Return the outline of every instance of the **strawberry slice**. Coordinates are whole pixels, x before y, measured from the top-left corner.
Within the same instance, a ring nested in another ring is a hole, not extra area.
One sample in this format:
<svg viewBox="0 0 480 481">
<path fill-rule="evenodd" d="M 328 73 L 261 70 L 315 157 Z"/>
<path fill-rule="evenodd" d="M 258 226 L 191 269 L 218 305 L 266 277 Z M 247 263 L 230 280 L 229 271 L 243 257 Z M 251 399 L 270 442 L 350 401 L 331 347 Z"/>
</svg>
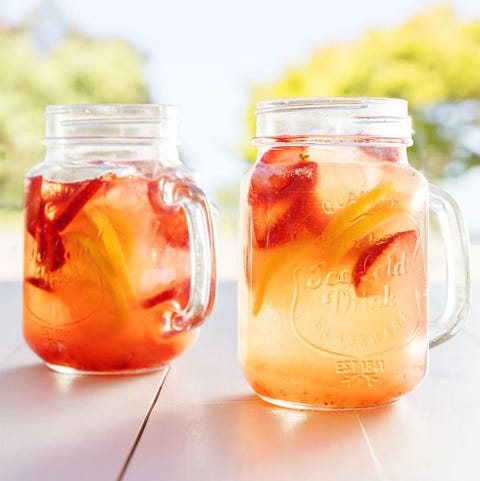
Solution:
<svg viewBox="0 0 480 481">
<path fill-rule="evenodd" d="M 34 236 L 37 244 L 37 261 L 46 267 L 47 272 L 54 272 L 65 264 L 65 248 L 60 234 L 88 201 L 100 188 L 104 184 L 104 180 L 100 178 L 86 181 L 62 184 L 44 181 L 41 175 L 27 180 L 25 192 L 25 223 L 27 232 Z M 42 284 L 37 281 L 38 287 Z"/>
<path fill-rule="evenodd" d="M 308 163 L 308 152 L 306 147 L 291 146 L 269 149 L 255 166 L 251 179 L 250 198 L 251 203 L 255 203 L 257 196 L 261 202 L 262 197 L 274 195 L 278 197 L 288 194 L 293 181 L 294 181 L 299 167 L 313 165 Z M 305 175 L 309 175 L 307 171 L 310 167 L 306 167 Z"/>
<path fill-rule="evenodd" d="M 356 292 L 359 297 L 367 297 L 384 293 L 384 287 L 390 278 L 407 274 L 413 268 L 412 264 L 418 237 L 416 230 L 407 230 L 409 231 L 398 232 L 379 241 L 367 247 L 359 257 L 352 271 L 352 277 Z"/>
<path fill-rule="evenodd" d="M 299 206 L 299 210 L 301 209 L 303 219 L 308 231 L 316 236 L 322 233 L 330 221 L 330 217 L 322 208 L 321 200 L 316 192 L 311 192 L 301 199 L 301 205 Z"/>
<path fill-rule="evenodd" d="M 293 178 L 284 167 L 259 163 L 255 167 L 251 179 L 249 195 L 249 201 L 252 205 L 257 202 L 262 202 L 262 199 L 272 195 L 281 196 L 289 186 Z"/>
<path fill-rule="evenodd" d="M 53 272 L 62 267 L 65 262 L 65 249 L 62 238 L 51 222 L 46 221 L 43 228 L 39 244 L 39 253 L 41 261 L 46 267 L 48 271 Z"/>
<path fill-rule="evenodd" d="M 394 147 L 388 147 L 368 146 L 364 146 L 359 149 L 365 153 L 374 160 L 379 160 L 387 162 L 397 162 L 400 158 L 401 151 L 400 148 Z"/>
<path fill-rule="evenodd" d="M 36 176 L 26 180 L 25 189 L 25 196 L 24 200 L 25 208 L 25 216 L 26 230 L 34 237 L 36 237 L 43 223 L 44 217 L 44 204 L 42 196 L 42 184 L 43 180 L 42 176 Z"/>
<path fill-rule="evenodd" d="M 47 271 L 52 272 L 61 267 L 65 261 L 65 251 L 62 240 L 50 221 L 45 216 L 45 200 L 42 194 L 42 185 L 44 184 L 42 176 L 36 176 L 27 180 L 25 191 L 25 220 L 26 230 L 35 238 L 37 245 L 37 261 L 46 266 Z M 46 288 L 47 284 L 45 280 L 40 278 L 36 278 L 31 283 L 40 288 Z"/>
<path fill-rule="evenodd" d="M 318 169 L 318 165 L 312 162 L 304 161 L 280 167 L 275 165 L 270 166 L 263 164 L 258 164 L 255 168 L 252 174 L 249 193 L 249 203 L 252 205 L 258 202 L 268 201 L 288 196 L 304 194 L 310 190 L 317 183 Z"/>
<path fill-rule="evenodd" d="M 184 248 L 189 245 L 189 240 L 188 227 L 185 214 L 180 207 L 166 206 L 161 200 L 161 194 L 159 190 L 159 184 L 158 180 L 154 180 L 148 183 L 148 195 L 150 203 L 155 212 L 159 218 L 159 222 L 156 230 L 156 234 L 164 237 L 169 245 L 175 247 Z"/>
<path fill-rule="evenodd" d="M 160 230 L 161 234 L 165 237 L 167 243 L 173 247 L 186 248 L 189 244 L 188 226 L 184 212 L 179 207 L 178 209 L 169 211 L 164 211 L 162 215 L 162 222 Z"/>
<path fill-rule="evenodd" d="M 308 155 L 306 147 L 291 147 L 287 146 L 270 149 L 266 152 L 255 166 L 250 183 L 250 200 L 254 203 L 258 196 L 260 202 L 262 197 L 274 195 L 276 196 L 287 195 L 290 186 L 295 179 L 293 173 L 299 165 L 307 165 Z"/>
<path fill-rule="evenodd" d="M 167 301 L 177 300 L 182 307 L 186 307 L 190 293 L 190 278 L 184 281 L 164 290 L 157 294 L 147 299 L 142 302 L 142 308 L 149 309 Z"/>
<path fill-rule="evenodd" d="M 255 238 L 259 247 L 275 246 L 296 238 L 306 230 L 316 236 L 322 234 L 332 219 L 332 212 L 328 212 L 323 206 L 323 201 L 321 195 L 325 190 L 324 180 L 318 162 L 311 158 L 308 148 L 295 146 L 285 146 L 271 149 L 264 154 L 253 170 L 249 190 L 248 201 L 252 208 L 252 215 Z M 397 149 L 393 148 L 380 149 L 384 155 L 397 153 Z"/>
<path fill-rule="evenodd" d="M 49 283 L 45 281 L 45 279 L 41 277 L 31 276 L 25 278 L 25 281 L 33 286 L 46 291 L 51 291 L 51 287 Z"/>
<path fill-rule="evenodd" d="M 272 175 L 269 169 L 257 166 L 253 173 L 248 197 L 248 201 L 251 206 L 253 228 L 256 245 L 261 248 L 273 247 L 297 238 L 300 233 L 306 229 L 306 224 L 310 216 L 308 197 L 312 188 L 316 183 L 317 179 L 318 165 L 312 162 L 304 161 L 286 166 L 280 178 L 275 168 Z M 280 179 L 283 188 L 278 190 Z"/>
<path fill-rule="evenodd" d="M 256 245 L 261 248 L 272 247 L 289 241 L 291 237 L 289 233 L 290 223 L 293 213 L 293 205 L 290 198 L 284 198 L 271 203 L 265 203 L 252 207 L 252 219 L 253 229 Z"/>
<path fill-rule="evenodd" d="M 58 232 L 62 232 L 83 207 L 105 183 L 104 178 L 96 178 L 91 180 L 66 184 L 65 185 L 67 192 L 75 192 L 73 196 L 69 196 L 70 200 L 66 205 L 59 215 L 52 219 L 53 224 Z"/>
<path fill-rule="evenodd" d="M 290 164 L 299 162 L 303 162 L 308 160 L 308 148 L 299 146 L 284 146 L 280 147 L 276 147 L 269 150 L 260 158 L 260 163 L 269 164 L 284 164 L 282 163 Z"/>
</svg>

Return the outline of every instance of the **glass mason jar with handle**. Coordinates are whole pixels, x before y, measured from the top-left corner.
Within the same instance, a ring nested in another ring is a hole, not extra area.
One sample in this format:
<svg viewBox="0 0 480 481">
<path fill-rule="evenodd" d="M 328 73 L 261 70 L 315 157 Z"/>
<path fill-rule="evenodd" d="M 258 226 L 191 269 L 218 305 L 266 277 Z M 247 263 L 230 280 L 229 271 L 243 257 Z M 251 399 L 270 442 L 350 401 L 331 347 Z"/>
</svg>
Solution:
<svg viewBox="0 0 480 481">
<path fill-rule="evenodd" d="M 23 326 L 26 342 L 50 367 L 61 372 L 106 373 L 132 373 L 160 369 L 190 346 L 196 339 L 199 326 L 211 312 L 216 292 L 216 275 L 214 235 L 209 202 L 193 176 L 180 162 L 177 150 L 177 124 L 176 107 L 167 105 L 58 105 L 48 107 L 46 113 L 46 159 L 27 173 L 25 180 L 25 238 Z"/>
<path fill-rule="evenodd" d="M 317 99 L 284 99 L 259 102 L 257 113 L 257 161 L 242 179 L 240 217 L 242 256 L 239 283 L 239 354 L 245 376 L 254 390 L 267 401 L 287 407 L 306 409 L 363 409 L 386 405 L 396 400 L 419 384 L 426 374 L 429 341 L 427 325 L 428 283 L 427 265 L 428 207 L 438 215 L 444 236 L 448 272 L 447 299 L 443 314 L 431 325 L 430 346 L 439 344 L 457 332 L 467 313 L 470 280 L 468 236 L 459 210 L 453 199 L 440 188 L 427 184 L 425 178 L 408 164 L 407 148 L 411 143 L 411 123 L 405 100 L 366 98 L 323 98 Z"/>
</svg>

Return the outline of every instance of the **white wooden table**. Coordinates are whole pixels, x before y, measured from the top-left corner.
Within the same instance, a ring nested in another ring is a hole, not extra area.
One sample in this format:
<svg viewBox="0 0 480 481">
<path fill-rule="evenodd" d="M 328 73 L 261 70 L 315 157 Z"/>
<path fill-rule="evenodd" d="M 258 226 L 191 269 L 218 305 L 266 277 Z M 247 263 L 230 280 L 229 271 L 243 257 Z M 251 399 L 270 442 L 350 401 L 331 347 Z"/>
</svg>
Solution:
<svg viewBox="0 0 480 481">
<path fill-rule="evenodd" d="M 174 364 L 166 376 L 159 373 L 133 377 L 77 377 L 58 374 L 49 370 L 28 350 L 21 337 L 21 284 L 2 282 L 0 290 L 0 480 L 40 480 L 167 480 L 227 480 L 427 481 L 480 481 L 480 303 L 475 299 L 465 329 L 453 340 L 431 351 L 429 374 L 423 384 L 392 407 L 377 411 L 336 413 L 292 411 L 270 406 L 257 398 L 243 379 L 236 356 L 236 288 L 234 283 L 221 282 L 216 308 L 203 329 L 198 343 Z"/>
</svg>

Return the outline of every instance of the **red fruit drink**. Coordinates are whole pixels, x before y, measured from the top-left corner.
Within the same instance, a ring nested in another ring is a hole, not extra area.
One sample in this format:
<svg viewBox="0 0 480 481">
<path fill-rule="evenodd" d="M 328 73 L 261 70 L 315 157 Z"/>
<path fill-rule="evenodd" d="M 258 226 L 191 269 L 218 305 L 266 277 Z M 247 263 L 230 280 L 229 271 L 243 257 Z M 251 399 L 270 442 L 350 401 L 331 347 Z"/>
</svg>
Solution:
<svg viewBox="0 0 480 481">
<path fill-rule="evenodd" d="M 263 148 L 256 164 L 243 180 L 241 197 L 245 199 L 241 214 L 244 252 L 239 284 L 239 351 L 244 372 L 253 389 L 262 397 L 277 404 L 293 407 L 324 409 L 342 409 L 372 407 L 388 404 L 412 389 L 423 379 L 426 368 L 427 332 L 427 314 L 425 248 L 427 187 L 425 179 L 407 164 L 404 147 L 369 147 L 367 141 L 358 145 L 317 145 L 304 139 L 276 138 L 277 146 Z"/>
<path fill-rule="evenodd" d="M 85 105 L 48 105 L 46 112 L 46 157 L 26 173 L 25 188 L 24 337 L 32 349 L 52 368 L 62 372 L 85 373 L 134 373 L 160 369 L 194 342 L 200 326 L 212 311 L 216 290 L 216 261 L 213 222 L 208 199 L 194 178 L 195 174 L 184 167 L 178 154 L 177 115 L 175 106 L 154 104 L 115 104 Z"/>
<path fill-rule="evenodd" d="M 164 207 L 159 201 L 158 179 L 135 176 L 118 177 L 110 172 L 94 179 L 75 182 L 54 182 L 39 175 L 26 179 L 25 217 L 24 336 L 30 347 L 52 367 L 62 371 L 119 372 L 146 370 L 163 365 L 184 351 L 196 339 L 197 331 L 173 332 L 167 320 L 170 314 L 184 308 L 189 298 L 190 282 L 189 236 L 183 210 Z"/>
</svg>

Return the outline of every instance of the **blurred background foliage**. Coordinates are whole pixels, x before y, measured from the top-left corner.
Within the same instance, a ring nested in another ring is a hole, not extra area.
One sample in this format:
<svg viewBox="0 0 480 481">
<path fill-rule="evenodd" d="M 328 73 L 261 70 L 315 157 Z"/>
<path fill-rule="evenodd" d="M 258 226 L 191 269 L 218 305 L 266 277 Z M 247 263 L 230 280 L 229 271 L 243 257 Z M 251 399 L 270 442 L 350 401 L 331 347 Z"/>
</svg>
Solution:
<svg viewBox="0 0 480 481">
<path fill-rule="evenodd" d="M 52 38 L 52 44 L 38 28 L 42 24 L 37 21 L 31 21 L 20 28 L 9 28 L 0 24 L 0 208 L 18 209 L 22 207 L 23 191 L 23 176 L 29 168 L 43 159 L 44 149 L 41 144 L 45 126 L 43 112 L 48 104 L 83 103 L 141 103 L 150 101 L 149 92 L 143 80 L 143 58 L 141 53 L 120 40 L 94 40 L 72 31 L 61 33 L 60 38 Z"/>
<path fill-rule="evenodd" d="M 408 100 L 415 130 L 415 146 L 409 150 L 410 161 L 417 167 L 423 169 L 432 180 L 460 175 L 471 167 L 480 164 L 480 19 L 461 23 L 450 7 L 434 7 L 421 12 L 404 24 L 394 28 L 370 30 L 362 37 L 347 43 L 337 43 L 315 49 L 305 65 L 289 66 L 275 82 L 252 86 L 250 104 L 246 116 L 246 132 L 243 151 L 246 159 L 253 162 L 256 151 L 248 144 L 255 133 L 255 103 L 261 99 L 286 97 L 353 96 L 400 97 Z M 47 8 L 42 15 L 30 19 L 21 27 L 0 26 L 0 208 L 20 209 L 22 204 L 23 176 L 30 167 L 43 159 L 44 151 L 41 142 L 45 129 L 43 113 L 47 105 L 59 103 L 139 103 L 151 101 L 151 95 L 143 77 L 145 60 L 142 53 L 122 41 L 92 39 L 70 29 Z M 236 218 L 238 183 L 219 186 L 216 195 L 229 217 Z"/>
<path fill-rule="evenodd" d="M 397 97 L 407 99 L 415 130 L 414 145 L 409 151 L 409 158 L 412 164 L 421 169 L 432 179 L 463 174 L 470 167 L 480 164 L 480 19 L 466 23 L 459 22 L 449 6 L 432 7 L 421 12 L 403 25 L 389 30 L 371 30 L 362 38 L 350 43 L 325 46 L 313 52 L 309 61 L 304 65 L 287 68 L 283 76 L 278 81 L 252 87 L 251 104 L 247 112 L 247 127 L 250 137 L 255 136 L 255 119 L 254 114 L 256 102 L 261 99 L 292 97 L 364 96 L 385 97 Z M 246 146 L 245 151 L 248 159 L 253 162 L 256 153 L 254 148 Z"/>
</svg>

